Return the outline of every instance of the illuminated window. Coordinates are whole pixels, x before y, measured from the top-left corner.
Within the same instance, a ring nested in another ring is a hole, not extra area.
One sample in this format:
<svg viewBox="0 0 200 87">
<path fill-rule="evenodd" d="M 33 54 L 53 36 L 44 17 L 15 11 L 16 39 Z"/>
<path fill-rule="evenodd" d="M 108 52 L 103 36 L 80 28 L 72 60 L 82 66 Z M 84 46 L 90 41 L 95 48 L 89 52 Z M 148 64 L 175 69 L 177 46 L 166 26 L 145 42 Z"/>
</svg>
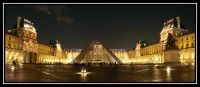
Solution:
<svg viewBox="0 0 200 87">
<path fill-rule="evenodd" d="M 8 48 L 12 47 L 11 46 L 10 42 L 8 45 Z"/>
<path fill-rule="evenodd" d="M 144 46 L 146 46 L 146 43 L 144 43 Z"/>
<path fill-rule="evenodd" d="M 195 45 L 196 44 L 192 43 L 192 47 L 195 47 Z"/>
<path fill-rule="evenodd" d="M 184 45 L 182 45 L 181 48 L 184 48 Z"/>
<path fill-rule="evenodd" d="M 9 37 L 9 40 L 11 40 L 11 37 Z"/>
<path fill-rule="evenodd" d="M 13 48 L 16 49 L 16 44 L 13 44 Z"/>
<path fill-rule="evenodd" d="M 169 26 L 171 27 L 171 28 L 175 26 L 173 24 Z"/>
<path fill-rule="evenodd" d="M 102 45 L 94 45 L 94 48 L 102 48 Z"/>
<path fill-rule="evenodd" d="M 187 43 L 186 46 L 187 49 L 189 47 Z"/>
</svg>

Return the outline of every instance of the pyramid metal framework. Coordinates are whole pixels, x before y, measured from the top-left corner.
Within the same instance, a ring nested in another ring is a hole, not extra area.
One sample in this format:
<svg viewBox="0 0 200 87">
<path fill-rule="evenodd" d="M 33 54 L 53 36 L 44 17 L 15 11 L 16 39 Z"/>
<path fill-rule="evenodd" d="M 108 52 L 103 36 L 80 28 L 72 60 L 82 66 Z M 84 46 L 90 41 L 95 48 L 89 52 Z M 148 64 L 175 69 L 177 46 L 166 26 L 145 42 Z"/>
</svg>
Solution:
<svg viewBox="0 0 200 87">
<path fill-rule="evenodd" d="M 95 41 L 92 41 L 92 43 L 84 49 L 82 51 L 72 62 L 73 63 L 118 63 L 116 64 L 123 63 L 107 48 L 103 43 L 103 42 L 97 40 L 93 40 Z"/>
</svg>

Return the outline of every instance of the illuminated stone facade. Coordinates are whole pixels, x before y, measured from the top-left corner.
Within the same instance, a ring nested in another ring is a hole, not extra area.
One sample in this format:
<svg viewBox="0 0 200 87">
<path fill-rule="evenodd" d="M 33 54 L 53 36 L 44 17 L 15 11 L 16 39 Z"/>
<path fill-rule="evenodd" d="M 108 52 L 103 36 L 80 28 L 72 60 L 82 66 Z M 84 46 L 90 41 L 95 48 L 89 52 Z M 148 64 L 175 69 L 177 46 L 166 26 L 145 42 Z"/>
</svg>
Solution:
<svg viewBox="0 0 200 87">
<path fill-rule="evenodd" d="M 111 52 L 124 63 L 128 63 L 129 61 L 129 54 L 127 50 L 125 49 L 110 49 Z M 66 51 L 67 55 L 67 63 L 73 63 L 71 61 L 74 59 L 81 53 L 82 49 L 70 49 Z"/>
<path fill-rule="evenodd" d="M 176 45 L 179 49 L 180 51 L 179 50 L 180 58 L 180 62 L 185 65 L 194 65 L 195 61 L 195 34 L 193 33 L 189 34 L 183 36 L 179 36 L 175 38 L 177 40 Z"/>
<path fill-rule="evenodd" d="M 110 49 L 113 54 L 123 62 L 121 63 L 127 63 L 129 61 L 129 57 L 128 53 L 126 49 Z"/>
<path fill-rule="evenodd" d="M 182 24 L 181 26 L 180 19 L 180 17 L 176 17 L 176 18 L 171 19 L 164 23 L 164 26 L 161 32 L 160 33 L 160 42 L 163 48 L 163 50 L 165 50 L 165 46 L 167 42 L 168 35 L 170 34 L 174 37 L 181 36 L 188 33 L 189 31 L 182 28 L 184 28 Z"/>
<path fill-rule="evenodd" d="M 39 43 L 37 40 L 37 33 L 35 28 L 34 27 L 32 22 L 24 18 L 18 17 L 17 20 L 17 24 L 5 33 L 5 63 L 8 64 L 15 60 L 18 63 L 54 63 L 58 62 L 65 63 L 66 55 L 65 51 L 61 48 L 60 43 L 55 43 L 56 46 L 54 47 L 49 44 Z"/>
<path fill-rule="evenodd" d="M 21 42 L 21 38 L 17 36 L 16 36 L 6 33 L 5 36 L 5 58 L 6 58 L 5 62 L 8 63 L 12 63 L 13 60 L 16 60 L 18 62 L 23 62 L 24 60 L 23 61 L 24 56 L 23 58 L 24 53 L 22 49 L 22 46 L 20 42 Z"/>
<path fill-rule="evenodd" d="M 174 62 L 178 62 L 185 65 L 194 65 L 195 61 L 195 33 L 192 33 L 187 30 L 185 30 L 183 26 L 180 23 L 180 18 L 178 17 L 175 18 L 170 20 L 164 23 L 164 26 L 160 34 L 160 41 L 156 43 L 148 44 L 147 43 L 143 41 L 139 41 L 136 45 L 136 48 L 128 51 L 129 55 L 129 63 L 145 63 L 143 64 L 150 63 L 159 63 Z"/>
<path fill-rule="evenodd" d="M 66 51 L 67 57 L 67 63 L 72 63 L 72 59 L 73 60 L 81 53 L 82 49 L 68 49 L 70 50 Z"/>
</svg>

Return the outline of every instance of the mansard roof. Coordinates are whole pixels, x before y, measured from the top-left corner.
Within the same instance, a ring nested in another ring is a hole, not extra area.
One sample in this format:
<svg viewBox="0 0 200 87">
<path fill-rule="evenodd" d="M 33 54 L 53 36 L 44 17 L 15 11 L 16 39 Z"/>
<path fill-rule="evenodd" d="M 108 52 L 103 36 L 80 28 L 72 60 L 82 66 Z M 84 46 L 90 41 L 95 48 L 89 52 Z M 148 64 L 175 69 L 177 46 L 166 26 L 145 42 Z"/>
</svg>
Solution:
<svg viewBox="0 0 200 87">
<path fill-rule="evenodd" d="M 32 22 L 24 18 L 18 17 L 17 19 L 17 23 L 10 29 L 17 29 L 18 27 L 17 26 L 19 22 L 19 27 L 22 28 L 24 28 L 30 31 L 35 32 L 36 32 L 35 27 L 34 27 Z"/>
</svg>

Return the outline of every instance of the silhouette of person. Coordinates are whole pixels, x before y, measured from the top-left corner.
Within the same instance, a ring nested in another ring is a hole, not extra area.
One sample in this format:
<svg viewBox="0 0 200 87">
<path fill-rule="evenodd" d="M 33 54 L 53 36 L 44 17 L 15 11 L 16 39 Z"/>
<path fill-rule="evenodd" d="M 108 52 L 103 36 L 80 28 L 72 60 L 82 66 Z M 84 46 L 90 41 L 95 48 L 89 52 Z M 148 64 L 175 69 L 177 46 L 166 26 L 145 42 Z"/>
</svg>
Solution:
<svg viewBox="0 0 200 87">
<path fill-rule="evenodd" d="M 16 61 L 14 59 L 13 62 L 12 62 L 15 67 L 16 67 Z"/>
</svg>

